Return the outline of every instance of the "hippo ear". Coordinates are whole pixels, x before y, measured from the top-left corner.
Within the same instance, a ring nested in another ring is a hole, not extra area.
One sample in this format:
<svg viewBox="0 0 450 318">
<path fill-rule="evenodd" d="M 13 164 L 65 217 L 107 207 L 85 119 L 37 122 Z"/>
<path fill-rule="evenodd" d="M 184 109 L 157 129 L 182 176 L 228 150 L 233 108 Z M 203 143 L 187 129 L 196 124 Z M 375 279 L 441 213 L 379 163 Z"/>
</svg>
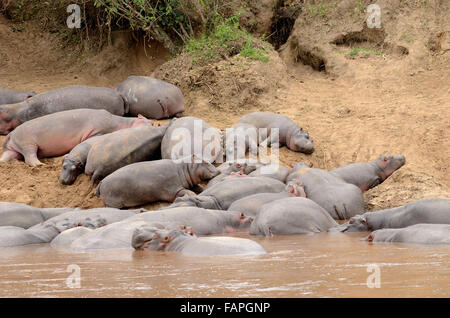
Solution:
<svg viewBox="0 0 450 318">
<path fill-rule="evenodd" d="M 295 163 L 290 163 L 290 167 L 293 168 L 295 167 Z"/>
<path fill-rule="evenodd" d="M 154 233 L 153 236 L 154 239 L 160 238 L 159 237 L 158 233 Z"/>
<path fill-rule="evenodd" d="M 172 239 L 173 238 L 169 235 L 167 236 L 165 236 L 161 242 L 164 243 L 169 243 Z"/>
<path fill-rule="evenodd" d="M 374 234 L 372 233 L 367 237 L 367 241 L 369 242 L 373 242 L 374 238 Z"/>
<path fill-rule="evenodd" d="M 314 167 L 313 166 L 313 162 L 310 162 L 309 165 L 310 168 Z"/>
<path fill-rule="evenodd" d="M 141 114 L 138 114 L 137 118 L 140 119 L 148 119 L 146 117 Z"/>
<path fill-rule="evenodd" d="M 367 222 L 366 218 L 362 217 L 361 216 L 361 221 L 363 224 L 367 224 Z"/>
</svg>

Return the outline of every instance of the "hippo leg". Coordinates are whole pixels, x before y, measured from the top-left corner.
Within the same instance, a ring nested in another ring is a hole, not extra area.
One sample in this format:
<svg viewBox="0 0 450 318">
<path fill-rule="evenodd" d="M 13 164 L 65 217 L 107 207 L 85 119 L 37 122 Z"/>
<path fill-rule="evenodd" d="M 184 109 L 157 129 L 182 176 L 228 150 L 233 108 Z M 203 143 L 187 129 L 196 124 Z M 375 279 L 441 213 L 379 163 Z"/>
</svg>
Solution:
<svg viewBox="0 0 450 318">
<path fill-rule="evenodd" d="M 44 165 L 37 157 L 37 147 L 33 148 L 28 148 L 25 150 L 24 151 L 23 155 L 26 163 L 32 167 Z"/>
<path fill-rule="evenodd" d="M 0 159 L 0 162 L 8 162 L 14 159 L 21 159 L 22 155 L 19 153 L 15 151 L 11 150 L 6 150 L 8 151 L 5 151 Z"/>
</svg>

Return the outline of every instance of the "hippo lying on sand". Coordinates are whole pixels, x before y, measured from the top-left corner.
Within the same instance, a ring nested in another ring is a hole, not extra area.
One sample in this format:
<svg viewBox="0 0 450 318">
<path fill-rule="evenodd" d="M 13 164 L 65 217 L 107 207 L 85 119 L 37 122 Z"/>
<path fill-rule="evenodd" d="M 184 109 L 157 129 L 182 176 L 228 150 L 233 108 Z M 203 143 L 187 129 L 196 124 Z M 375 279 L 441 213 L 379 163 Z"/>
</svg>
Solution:
<svg viewBox="0 0 450 318">
<path fill-rule="evenodd" d="M 109 88 L 82 86 L 71 86 L 54 90 L 39 94 L 20 103 L 0 106 L 0 134 L 7 134 L 18 126 L 27 121 L 40 117 L 58 112 L 69 110 L 82 108 L 95 109 L 104 109 L 115 115 L 122 116 L 128 111 L 128 107 L 120 94 Z"/>
<path fill-rule="evenodd" d="M 173 204 L 166 208 L 171 208 L 181 206 L 195 206 L 208 209 L 227 210 L 233 202 L 244 197 L 257 193 L 275 193 L 282 192 L 285 188 L 285 184 L 275 179 L 263 177 L 250 177 L 240 178 L 238 177 L 220 182 L 207 189 L 196 196 L 186 196 L 177 198 Z"/>
<path fill-rule="evenodd" d="M 222 137 L 219 130 L 212 127 L 202 119 L 194 117 L 184 117 L 177 119 L 173 119 L 170 126 L 167 130 L 161 144 L 161 155 L 163 159 L 180 159 L 193 154 L 204 159 L 206 161 L 212 163 L 217 159 L 222 159 L 223 150 L 222 147 Z"/>
<path fill-rule="evenodd" d="M 62 169 L 60 177 L 60 183 L 64 185 L 69 185 L 74 183 L 78 176 L 80 174 L 84 172 L 88 154 L 93 144 L 104 137 L 110 135 L 108 134 L 104 135 L 92 137 L 84 141 L 73 148 L 68 154 L 63 157 Z"/>
<path fill-rule="evenodd" d="M 101 196 L 104 203 L 107 206 L 119 208 L 136 206 L 157 201 L 164 201 L 173 202 L 177 197 L 185 195 L 196 195 L 189 189 L 220 174 L 213 165 L 207 162 L 195 163 L 195 157 L 193 157 L 190 163 L 177 163 L 168 159 L 135 163 L 119 169 L 114 172 L 101 181 L 97 189 L 97 196 Z"/>
<path fill-rule="evenodd" d="M 313 140 L 310 138 L 309 134 L 292 121 L 290 118 L 279 114 L 264 112 L 253 112 L 242 117 L 235 126 L 236 128 L 242 125 L 246 125 L 246 128 L 251 128 L 251 126 L 258 128 L 267 128 L 267 138 L 264 142 L 266 142 L 268 146 L 273 146 L 277 145 L 279 147 L 286 145 L 289 150 L 310 154 L 314 152 Z M 279 140 L 274 140 L 275 136 L 270 135 L 273 128 L 278 129 L 279 133 Z M 262 136 L 258 136 L 258 139 L 262 139 Z M 263 142 L 263 140 L 258 141 Z"/>
<path fill-rule="evenodd" d="M 68 236 L 64 240 L 71 243 L 65 247 L 76 250 L 114 249 L 127 248 L 131 248 L 130 242 L 134 230 L 140 226 L 150 226 L 160 228 L 177 228 L 181 225 L 183 226 L 192 227 L 196 234 L 201 235 L 209 235 L 248 230 L 253 219 L 247 217 L 241 213 L 225 211 L 209 210 L 193 207 L 185 207 L 156 211 L 150 211 L 142 213 L 112 224 L 96 229 L 76 238 L 81 233 L 77 232 L 71 233 L 61 233 L 60 236 Z"/>
<path fill-rule="evenodd" d="M 259 212 L 262 206 L 273 201 L 285 198 L 294 197 L 307 197 L 302 186 L 293 183 L 288 185 L 287 184 L 285 191 L 277 193 L 259 193 L 248 196 L 235 201 L 229 206 L 228 211 L 242 212 L 246 215 L 255 217 Z"/>
<path fill-rule="evenodd" d="M 252 224 L 250 230 L 250 234 L 270 236 L 286 234 L 311 234 L 321 232 L 325 232 L 330 228 L 337 226 L 337 224 L 327 211 L 311 200 L 301 197 L 292 197 L 277 200 L 262 206 L 258 214 Z"/>
<path fill-rule="evenodd" d="M 127 118 L 113 115 L 105 110 L 81 109 L 75 109 L 56 113 L 37 118 L 29 121 L 21 125 L 8 135 L 4 141 L 3 148 L 5 151 L 0 159 L 0 161 L 5 162 L 23 157 L 28 165 L 33 166 L 42 165 L 38 158 L 60 156 L 68 153 L 77 145 L 89 138 L 94 136 L 106 134 L 118 130 L 126 128 L 144 126 L 144 125 L 151 126 L 152 122 L 143 117 L 133 118 Z"/>
<path fill-rule="evenodd" d="M 362 192 L 357 186 L 346 182 L 325 170 L 314 168 L 309 168 L 309 166 L 303 163 L 298 163 L 292 170 L 287 179 L 287 183 L 293 182 L 301 184 L 304 188 L 307 198 L 311 199 L 325 209 L 335 219 L 348 219 L 355 215 L 363 213 L 364 209 L 364 204 Z"/>
<path fill-rule="evenodd" d="M 354 163 L 331 170 L 330 171 L 333 175 L 337 176 L 347 182 L 357 186 L 364 192 L 382 183 L 391 175 L 405 164 L 405 157 L 402 155 L 393 156 L 389 155 L 381 156 L 376 161 L 365 163 Z"/>
<path fill-rule="evenodd" d="M 386 228 L 402 228 L 421 223 L 432 224 L 450 224 L 450 198 L 435 198 L 433 199 L 425 199 L 410 203 L 403 206 L 372 212 L 367 212 L 361 215 L 357 215 L 351 218 L 348 222 L 330 230 L 330 231 L 351 232 L 364 232 L 373 231 Z"/>
<path fill-rule="evenodd" d="M 106 135 L 100 141 L 95 143 L 89 152 L 86 163 L 85 172 L 88 175 L 92 175 L 92 183 L 102 179 L 117 170 L 133 163 L 152 160 L 161 158 L 160 148 L 161 142 L 167 129 L 168 125 L 157 127 L 150 126 L 131 128 L 120 130 Z"/>
<path fill-rule="evenodd" d="M 161 230 L 143 227 L 135 230 L 132 239 L 132 246 L 137 250 L 172 251 L 181 253 L 185 255 L 198 256 L 244 255 L 266 254 L 266 252 L 260 244 L 248 239 L 229 237 L 202 237 L 200 238 L 191 236 L 181 230 Z"/>
<path fill-rule="evenodd" d="M 28 91 L 30 92 L 24 91 L 17 91 L 4 89 L 0 88 L 0 105 L 10 104 L 17 103 L 24 101 L 29 98 L 34 96 L 37 94 L 33 91 Z"/>
<path fill-rule="evenodd" d="M 126 99 L 129 105 L 129 113 L 134 116 L 140 114 L 153 119 L 160 119 L 175 116 L 181 116 L 185 110 L 184 99 L 183 95 L 180 89 L 174 85 L 155 78 L 142 76 L 129 76 L 125 81 L 116 85 L 114 89 Z"/>
<path fill-rule="evenodd" d="M 4 202 L 0 202 L 0 226 L 12 226 L 21 227 L 26 229 L 32 226 L 45 221 L 51 218 L 60 214 L 74 210 L 70 208 L 38 208 L 34 207 L 24 204 L 20 203 Z"/>
<path fill-rule="evenodd" d="M 364 240 L 371 242 L 395 242 L 411 244 L 437 244 L 450 245 L 450 224 L 418 224 L 399 229 L 381 229 L 373 232 Z"/>
</svg>

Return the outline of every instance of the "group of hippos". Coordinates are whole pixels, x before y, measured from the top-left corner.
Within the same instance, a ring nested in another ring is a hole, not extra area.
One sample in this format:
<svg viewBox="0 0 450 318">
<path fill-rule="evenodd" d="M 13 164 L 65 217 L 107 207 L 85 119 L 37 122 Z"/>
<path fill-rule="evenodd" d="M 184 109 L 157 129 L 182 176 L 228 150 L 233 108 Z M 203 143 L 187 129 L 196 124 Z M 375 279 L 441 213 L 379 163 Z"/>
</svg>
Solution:
<svg viewBox="0 0 450 318">
<path fill-rule="evenodd" d="M 383 155 L 369 163 L 354 163 L 331 170 L 318 169 L 302 162 L 287 167 L 277 162 L 252 160 L 248 159 L 221 161 L 230 148 L 236 149 L 236 144 L 223 144 L 224 133 L 199 118 L 183 115 L 185 108 L 183 94 L 175 85 L 151 77 L 132 76 L 111 88 L 80 86 L 71 86 L 38 94 L 0 89 L 0 134 L 6 135 L 0 164 L 15 159 L 23 159 L 30 166 L 41 166 L 40 158 L 63 156 L 60 181 L 64 185 L 73 184 L 81 172 L 91 176 L 92 185 L 98 184 L 96 192 L 106 207 L 84 210 L 77 208 L 37 208 L 22 203 L 0 202 L 0 247 L 11 247 L 50 242 L 51 246 L 77 251 L 125 248 L 138 250 L 175 251 L 188 255 L 226 255 L 267 253 L 261 245 L 250 239 L 215 235 L 233 232 L 246 231 L 253 235 L 273 236 L 327 232 L 371 232 L 364 240 L 372 242 L 400 242 L 414 244 L 450 244 L 450 198 L 425 199 L 381 211 L 365 212 L 363 193 L 380 184 L 406 163 L 403 155 Z M 293 151 L 309 154 L 314 152 L 313 141 L 307 132 L 286 116 L 265 112 L 253 112 L 242 117 L 231 129 L 232 134 L 240 135 L 246 129 L 266 129 L 267 135 L 245 135 L 244 145 L 246 150 L 265 144 L 273 147 L 284 146 Z M 180 130 L 189 132 L 182 137 L 191 153 L 197 143 L 203 148 L 212 144 L 212 152 L 184 155 L 179 154 Z M 139 206 L 163 201 L 171 204 L 156 211 L 149 211 Z M 176 117 L 163 126 L 154 120 Z M 336 220 L 347 220 L 339 225 Z"/>
</svg>

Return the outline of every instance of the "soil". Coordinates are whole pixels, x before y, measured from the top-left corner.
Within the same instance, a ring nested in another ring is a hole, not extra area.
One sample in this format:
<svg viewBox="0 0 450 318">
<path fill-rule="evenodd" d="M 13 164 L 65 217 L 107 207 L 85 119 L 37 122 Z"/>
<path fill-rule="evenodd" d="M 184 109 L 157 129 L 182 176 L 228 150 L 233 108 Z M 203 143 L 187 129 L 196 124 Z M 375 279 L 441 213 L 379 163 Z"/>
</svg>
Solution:
<svg viewBox="0 0 450 318">
<path fill-rule="evenodd" d="M 183 91 L 188 107 L 186 115 L 200 117 L 216 128 L 229 128 L 244 114 L 258 109 L 287 115 L 308 131 L 314 140 L 316 150 L 311 156 L 280 148 L 280 161 L 285 164 L 302 161 L 311 162 L 318 168 L 330 169 L 353 162 L 371 161 L 383 154 L 402 154 L 406 156 L 406 165 L 379 186 L 365 193 L 366 209 L 373 210 L 401 205 L 418 199 L 436 197 L 450 197 L 450 56 L 449 5 L 443 1 L 412 1 L 402 5 L 399 1 L 379 1 L 383 11 L 383 29 L 369 32 L 364 26 L 364 14 L 349 16 L 347 12 L 355 12 L 354 1 L 341 1 L 329 10 L 327 18 L 308 17 L 307 0 L 286 43 L 271 54 L 268 63 L 249 61 L 237 56 L 213 65 L 196 68 L 185 55 L 168 61 L 168 53 L 156 43 L 133 43 L 128 33 L 116 33 L 113 38 L 113 45 L 97 55 L 79 55 L 60 45 L 57 36 L 40 32 L 25 22 L 22 32 L 0 14 L 0 87 L 10 89 L 43 91 L 76 84 L 100 86 L 111 86 L 131 75 L 153 75 L 177 84 Z M 39 207 L 78 207 L 87 208 L 103 206 L 87 176 L 82 174 L 72 186 L 63 186 L 58 182 L 62 158 L 49 158 L 41 160 L 47 165 L 31 169 L 23 162 L 16 161 L 0 165 L 0 201 L 21 202 Z M 264 16 L 277 16 L 262 11 Z M 358 54 L 349 54 L 356 47 Z M 145 207 L 157 208 L 159 204 Z"/>
</svg>

